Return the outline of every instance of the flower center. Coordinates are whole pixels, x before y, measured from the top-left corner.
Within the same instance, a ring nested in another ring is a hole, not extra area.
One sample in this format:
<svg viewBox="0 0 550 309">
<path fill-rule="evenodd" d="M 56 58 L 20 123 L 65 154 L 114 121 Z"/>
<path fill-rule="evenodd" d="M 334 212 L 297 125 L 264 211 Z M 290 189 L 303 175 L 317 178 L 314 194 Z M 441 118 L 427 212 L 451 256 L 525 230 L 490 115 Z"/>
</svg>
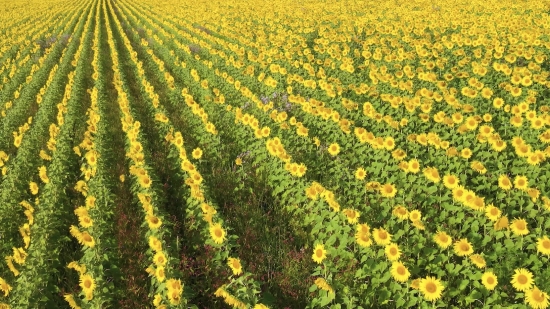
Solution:
<svg viewBox="0 0 550 309">
<path fill-rule="evenodd" d="M 396 271 L 398 271 L 396 272 L 400 275 L 405 275 L 406 273 L 406 271 L 404 267 L 399 266 Z"/>
<path fill-rule="evenodd" d="M 543 303 L 545 299 L 545 298 L 542 292 L 537 290 L 536 290 L 532 292 L 532 297 L 535 301 L 539 303 Z"/>
<path fill-rule="evenodd" d="M 323 250 L 321 249 L 317 249 L 316 252 L 316 256 L 320 258 L 321 257 L 323 256 Z"/>
<path fill-rule="evenodd" d="M 526 275 L 520 274 L 517 278 L 518 283 L 523 284 L 521 285 L 526 284 L 527 284 L 528 280 Z"/>
<path fill-rule="evenodd" d="M 435 293 L 437 289 L 437 287 L 435 283 L 431 282 L 430 282 L 428 283 L 427 283 L 425 288 L 428 293 Z"/>
</svg>

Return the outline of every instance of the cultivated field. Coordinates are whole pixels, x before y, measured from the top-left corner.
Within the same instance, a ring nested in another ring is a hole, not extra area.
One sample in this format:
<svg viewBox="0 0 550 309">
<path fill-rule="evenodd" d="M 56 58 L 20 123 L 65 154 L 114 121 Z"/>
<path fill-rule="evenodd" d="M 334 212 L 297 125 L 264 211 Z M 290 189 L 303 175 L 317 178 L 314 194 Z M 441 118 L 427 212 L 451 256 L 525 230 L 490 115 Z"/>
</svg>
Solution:
<svg viewBox="0 0 550 309">
<path fill-rule="evenodd" d="M 406 308 L 548 308 L 550 296 L 550 1 L 515 1 L 509 0 L 355 1 L 88 0 L 0 1 L 0 308 Z"/>
</svg>

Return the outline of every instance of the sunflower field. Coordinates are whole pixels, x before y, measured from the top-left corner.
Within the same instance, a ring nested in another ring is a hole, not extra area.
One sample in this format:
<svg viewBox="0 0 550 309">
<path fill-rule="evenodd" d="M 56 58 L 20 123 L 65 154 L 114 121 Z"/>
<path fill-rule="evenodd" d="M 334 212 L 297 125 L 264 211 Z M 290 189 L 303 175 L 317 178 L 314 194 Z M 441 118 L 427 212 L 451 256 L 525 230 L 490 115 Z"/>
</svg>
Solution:
<svg viewBox="0 0 550 309">
<path fill-rule="evenodd" d="M 0 309 L 49 308 L 527 308 L 550 308 L 550 0 L 441 0 L 233 1 L 211 0 L 44 0 L 16 1 L 0 0 Z"/>
</svg>

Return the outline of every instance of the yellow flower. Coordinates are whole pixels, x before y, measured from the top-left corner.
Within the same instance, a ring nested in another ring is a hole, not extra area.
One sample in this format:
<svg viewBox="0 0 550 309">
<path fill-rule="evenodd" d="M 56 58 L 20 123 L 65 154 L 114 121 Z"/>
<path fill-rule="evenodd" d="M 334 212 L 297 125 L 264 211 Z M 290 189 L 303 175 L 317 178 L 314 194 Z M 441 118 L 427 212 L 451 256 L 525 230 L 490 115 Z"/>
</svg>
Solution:
<svg viewBox="0 0 550 309">
<path fill-rule="evenodd" d="M 453 189 L 457 187 L 459 182 L 459 180 L 456 176 L 448 174 L 443 177 L 443 182 L 446 188 L 447 187 L 449 189 Z"/>
<path fill-rule="evenodd" d="M 362 168 L 358 168 L 355 172 L 355 178 L 359 180 L 363 180 L 366 176 L 366 172 L 364 168 L 360 167 Z"/>
<path fill-rule="evenodd" d="M 316 263 L 321 264 L 323 260 L 327 257 L 327 252 L 322 244 L 317 244 L 314 249 L 313 252 L 312 258 Z"/>
<path fill-rule="evenodd" d="M 228 258 L 228 262 L 227 263 L 228 265 L 231 269 L 234 275 L 240 275 L 243 271 L 241 263 L 239 259 L 237 258 L 230 258 L 232 257 Z"/>
<path fill-rule="evenodd" d="M 47 175 L 47 171 L 45 166 L 41 166 L 39 169 L 39 176 L 44 183 L 49 183 L 49 179 Z"/>
<path fill-rule="evenodd" d="M 354 224 L 358 221 L 360 214 L 361 213 L 357 211 L 352 209 L 345 209 L 341 211 L 346 215 L 346 217 L 347 219 L 350 224 Z"/>
<path fill-rule="evenodd" d="M 479 268 L 483 268 L 486 266 L 486 262 L 484 258 L 480 255 L 478 254 L 474 254 L 469 257 L 471 262 Z"/>
<path fill-rule="evenodd" d="M 511 281 L 513 287 L 518 291 L 525 291 L 530 290 L 534 282 L 532 273 L 526 269 L 522 268 L 519 268 L 514 270 L 514 274 Z"/>
<path fill-rule="evenodd" d="M 216 244 L 222 244 L 225 239 L 225 232 L 221 225 L 222 224 L 217 223 L 215 224 L 210 225 L 209 230 L 210 234 L 212 238 Z"/>
<path fill-rule="evenodd" d="M 539 309 L 544 309 L 548 307 L 550 303 L 549 302 L 549 297 L 547 293 L 540 290 L 535 286 L 534 288 L 529 290 L 525 292 L 525 300 L 528 305 L 532 308 Z"/>
<path fill-rule="evenodd" d="M 146 215 L 146 220 L 150 229 L 154 230 L 159 228 L 162 224 L 162 220 L 159 218 L 153 215 L 149 214 Z"/>
<path fill-rule="evenodd" d="M 94 290 L 96 285 L 95 286 L 95 282 L 91 275 L 87 274 L 84 274 L 80 276 L 79 280 L 79 284 L 81 288 L 82 288 L 84 293 L 93 293 Z"/>
<path fill-rule="evenodd" d="M 384 246 L 390 244 L 392 235 L 383 228 L 376 228 L 374 229 L 373 230 L 373 237 L 375 242 L 379 245 Z"/>
<path fill-rule="evenodd" d="M 514 179 L 514 184 L 515 188 L 522 190 L 527 190 L 528 186 L 528 181 L 527 177 L 523 176 L 516 176 Z"/>
<path fill-rule="evenodd" d="M 81 307 L 77 305 L 77 304 L 72 294 L 65 294 L 64 297 L 65 300 L 69 305 L 71 309 L 80 309 Z M 0 307 L 1 309 L 1 305 Z"/>
<path fill-rule="evenodd" d="M 167 262 L 168 262 L 165 254 L 161 251 L 160 251 L 156 253 L 155 254 L 153 257 L 153 263 L 158 266 L 165 266 Z"/>
<path fill-rule="evenodd" d="M 482 275 L 481 280 L 482 283 L 487 290 L 493 290 L 496 286 L 498 284 L 498 280 L 496 276 L 493 272 L 489 271 L 490 272 L 486 272 Z"/>
<path fill-rule="evenodd" d="M 452 239 L 446 232 L 440 231 L 435 235 L 434 234 L 433 239 L 436 244 L 443 249 L 444 249 L 448 248 L 451 244 L 452 243 Z"/>
<path fill-rule="evenodd" d="M 241 158 L 237 158 L 235 161 L 235 163 L 237 166 L 241 166 L 242 164 L 242 159 Z"/>
<path fill-rule="evenodd" d="M 4 292 L 4 296 L 7 297 L 12 289 L 12 288 L 4 279 L 0 277 L 0 291 Z"/>
<path fill-rule="evenodd" d="M 195 148 L 192 153 L 192 157 L 195 159 L 199 159 L 201 158 L 203 153 L 201 149 L 199 148 Z"/>
<path fill-rule="evenodd" d="M 526 220 L 522 219 L 516 219 L 518 218 L 514 219 L 510 225 L 510 228 L 515 235 L 526 235 L 530 232 L 529 231 L 527 227 L 527 223 Z"/>
<path fill-rule="evenodd" d="M 406 208 L 400 205 L 398 205 L 393 209 L 392 214 L 401 220 L 405 220 L 408 219 L 409 215 L 409 214 Z"/>
<path fill-rule="evenodd" d="M 399 282 L 405 282 L 409 279 L 410 275 L 410 273 L 404 264 L 398 261 L 396 261 L 392 263 L 391 272 L 391 274 L 394 279 Z"/>
<path fill-rule="evenodd" d="M 440 299 L 444 288 L 443 284 L 440 280 L 429 276 L 420 280 L 419 289 L 422 294 L 426 300 L 430 301 L 434 301 Z"/>
<path fill-rule="evenodd" d="M 316 284 L 319 289 L 324 290 L 330 293 L 334 293 L 334 291 L 326 281 L 324 278 L 319 277 L 313 282 Z"/>
<path fill-rule="evenodd" d="M 37 195 L 39 190 L 39 188 L 36 182 L 30 182 L 29 185 L 30 190 L 33 195 Z"/>
<path fill-rule="evenodd" d="M 460 256 L 468 256 L 472 254 L 474 252 L 472 246 L 468 241 L 468 240 L 464 238 L 455 242 L 454 246 L 454 250 L 457 255 Z"/>
<path fill-rule="evenodd" d="M 409 218 L 412 222 L 421 220 L 421 216 L 422 216 L 420 211 L 418 210 L 414 210 L 409 212 Z"/>
<path fill-rule="evenodd" d="M 329 154 L 332 156 L 337 156 L 340 151 L 340 147 L 337 143 L 333 143 L 329 145 L 328 150 Z"/>
<path fill-rule="evenodd" d="M 401 251 L 400 251 L 398 246 L 394 243 L 389 243 L 391 244 L 386 245 L 385 250 L 386 257 L 391 261 L 395 261 L 398 260 L 401 255 Z"/>
<path fill-rule="evenodd" d="M 497 221 L 500 217 L 501 215 L 501 211 L 496 207 L 492 205 L 488 205 L 486 209 L 485 213 L 488 219 L 489 219 L 492 221 Z"/>
<path fill-rule="evenodd" d="M 165 274 L 165 270 L 163 266 L 159 266 L 155 271 L 155 275 L 156 279 L 160 282 L 162 282 L 164 281 L 166 277 Z"/>
<path fill-rule="evenodd" d="M 537 251 L 544 255 L 550 256 L 550 238 L 549 240 L 548 236 L 543 236 L 542 238 L 538 238 L 537 241 Z"/>
<path fill-rule="evenodd" d="M 162 251 L 162 243 L 157 237 L 153 236 L 149 236 L 149 240 L 148 242 L 150 247 L 153 251 L 158 252 Z"/>
<path fill-rule="evenodd" d="M 397 191 L 397 190 L 393 184 L 389 183 L 388 184 L 384 184 L 380 189 L 380 193 L 383 197 L 392 198 L 396 195 Z"/>
</svg>

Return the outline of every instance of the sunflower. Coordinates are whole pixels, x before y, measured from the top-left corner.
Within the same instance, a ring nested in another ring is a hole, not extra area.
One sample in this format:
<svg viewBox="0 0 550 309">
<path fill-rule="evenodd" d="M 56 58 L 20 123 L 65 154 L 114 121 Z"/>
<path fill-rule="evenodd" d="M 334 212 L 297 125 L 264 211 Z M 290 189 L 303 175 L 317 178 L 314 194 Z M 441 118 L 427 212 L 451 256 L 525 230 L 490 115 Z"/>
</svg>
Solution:
<svg viewBox="0 0 550 309">
<path fill-rule="evenodd" d="M 390 244 L 392 235 L 383 228 L 377 229 L 379 228 L 375 228 L 374 230 L 373 228 L 373 237 L 375 242 L 379 245 L 381 245 L 381 246 Z"/>
<path fill-rule="evenodd" d="M 0 278 L 0 291 L 4 292 L 4 296 L 7 297 L 12 289 L 12 287 L 2 278 Z"/>
<path fill-rule="evenodd" d="M 416 159 L 411 159 L 408 163 L 408 171 L 412 173 L 418 173 L 420 170 L 420 164 L 418 160 Z"/>
<path fill-rule="evenodd" d="M 543 236 L 542 238 L 538 238 L 537 241 L 537 251 L 544 255 L 550 256 L 550 238 L 549 240 L 548 236 Z"/>
<path fill-rule="evenodd" d="M 346 215 L 346 217 L 347 219 L 350 224 L 354 224 L 358 221 L 360 214 L 361 213 L 357 211 L 352 209 L 345 209 L 341 211 Z"/>
<path fill-rule="evenodd" d="M 139 176 L 138 179 L 140 187 L 146 189 L 146 188 L 150 188 L 152 182 L 149 176 L 147 175 L 141 175 L 143 176 Z"/>
<path fill-rule="evenodd" d="M 494 228 L 496 231 L 501 230 L 507 228 L 508 228 L 509 222 L 508 218 L 505 216 L 501 216 L 494 224 Z"/>
<path fill-rule="evenodd" d="M 484 258 L 480 255 L 478 254 L 474 254 L 469 257 L 471 262 L 477 267 L 479 268 L 483 268 L 486 266 L 486 262 Z"/>
<path fill-rule="evenodd" d="M 159 218 L 151 214 L 147 214 L 146 216 L 146 220 L 150 229 L 155 230 L 153 229 L 158 229 L 162 224 L 162 220 Z"/>
<path fill-rule="evenodd" d="M 498 284 L 498 280 L 496 275 L 493 272 L 489 271 L 487 272 L 486 272 L 482 275 L 481 280 L 482 283 L 487 290 L 493 290 L 496 286 Z"/>
<path fill-rule="evenodd" d="M 79 285 L 83 290 L 84 293 L 89 294 L 87 293 L 92 293 L 94 290 L 96 285 L 94 280 L 91 275 L 87 274 L 84 274 L 80 276 L 79 281 Z"/>
<path fill-rule="evenodd" d="M 322 244 L 317 244 L 314 249 L 313 251 L 312 258 L 316 263 L 321 264 L 323 260 L 327 257 L 327 252 Z"/>
<path fill-rule="evenodd" d="M 395 141 L 393 137 L 387 137 L 384 141 L 384 148 L 389 151 L 390 150 L 394 149 L 395 145 Z"/>
<path fill-rule="evenodd" d="M 93 226 L 93 220 L 88 216 L 81 216 L 78 218 L 80 226 L 85 227 L 83 228 L 88 228 L 92 226 Z"/>
<path fill-rule="evenodd" d="M 401 220 L 406 220 L 409 216 L 409 214 L 406 208 L 400 205 L 398 205 L 393 209 L 392 214 Z"/>
<path fill-rule="evenodd" d="M 192 157 L 195 159 L 199 159 L 201 158 L 203 153 L 201 149 L 199 148 L 195 148 L 192 152 Z"/>
<path fill-rule="evenodd" d="M 320 289 L 324 290 L 330 293 L 334 293 L 334 291 L 333 289 L 324 278 L 318 277 L 314 282 L 316 286 Z"/>
<path fill-rule="evenodd" d="M 444 249 L 448 248 L 451 244 L 452 243 L 452 239 L 447 233 L 443 231 L 439 231 L 436 235 L 434 235 L 433 239 L 436 244 L 443 249 Z"/>
<path fill-rule="evenodd" d="M 530 232 L 529 231 L 527 227 L 527 223 L 525 219 L 516 219 L 518 218 L 514 219 L 510 225 L 510 228 L 515 235 L 526 235 Z"/>
<path fill-rule="evenodd" d="M 492 205 L 488 205 L 485 210 L 486 217 L 492 221 L 496 221 L 500 218 L 501 214 L 501 210 L 496 207 Z"/>
<path fill-rule="evenodd" d="M 440 299 L 444 288 L 440 280 L 429 276 L 420 280 L 419 289 L 422 294 L 426 300 L 430 301 L 434 301 Z"/>
<path fill-rule="evenodd" d="M 39 169 L 39 176 L 41 179 L 43 183 L 49 183 L 49 179 L 47 175 L 47 170 L 45 166 L 41 166 Z"/>
<path fill-rule="evenodd" d="M 392 198 L 396 195 L 397 191 L 397 190 L 393 184 L 387 183 L 389 184 L 384 184 L 380 189 L 380 194 L 384 197 L 388 198 Z"/>
<path fill-rule="evenodd" d="M 471 244 L 469 243 L 467 239 L 463 238 L 455 242 L 454 246 L 453 248 L 455 253 L 459 256 L 468 256 L 472 254 L 473 253 L 473 249 Z"/>
<path fill-rule="evenodd" d="M 220 223 L 218 223 L 210 225 L 209 230 L 210 234 L 212 238 L 216 244 L 222 244 L 225 238 L 226 231 L 225 233 L 225 231 L 222 227 Z"/>
<path fill-rule="evenodd" d="M 337 143 L 333 143 L 329 145 L 328 150 L 329 154 L 332 156 L 337 156 L 340 151 L 340 147 Z"/>
<path fill-rule="evenodd" d="M 65 300 L 69 305 L 71 309 L 75 309 L 80 308 L 76 302 L 72 294 L 64 294 L 64 296 L 63 296 Z M 3 307 L 1 306 L 0 306 L 1 309 Z M 10 307 L 5 307 L 8 308 Z"/>
<path fill-rule="evenodd" d="M 528 181 L 527 177 L 523 176 L 516 176 L 514 179 L 514 187 L 521 190 L 527 190 L 528 182 Z"/>
<path fill-rule="evenodd" d="M 463 202 L 465 201 L 466 193 L 466 189 L 463 187 L 459 185 L 452 190 L 453 199 L 459 202 Z"/>
<path fill-rule="evenodd" d="M 391 244 L 386 245 L 385 250 L 386 257 L 391 261 L 395 261 L 398 260 L 401 255 L 401 251 L 400 251 L 398 246 L 394 243 L 389 243 Z"/>
<path fill-rule="evenodd" d="M 518 291 L 525 291 L 530 290 L 532 286 L 534 281 L 533 278 L 533 274 L 528 270 L 523 268 L 519 268 L 514 270 L 514 274 L 511 281 L 513 287 Z"/>
<path fill-rule="evenodd" d="M 362 247 L 368 248 L 369 247 L 372 245 L 372 241 L 370 237 L 370 232 L 364 232 L 360 230 L 356 232 L 355 237 L 358 244 Z"/>
<path fill-rule="evenodd" d="M 155 271 L 154 275 L 159 282 L 163 282 L 166 278 L 165 272 L 165 268 L 163 266 L 159 266 Z"/>
<path fill-rule="evenodd" d="M 167 262 L 167 259 L 165 254 L 161 251 L 160 251 L 156 253 L 155 254 L 153 257 L 153 261 L 155 265 L 160 266 L 165 266 Z"/>
<path fill-rule="evenodd" d="M 465 149 L 462 149 L 460 153 L 461 157 L 465 159 L 469 159 L 472 155 L 472 151 L 468 148 L 463 148 Z"/>
<path fill-rule="evenodd" d="M 37 195 L 39 190 L 39 188 L 36 182 L 30 182 L 29 185 L 30 190 L 33 195 Z"/>
<path fill-rule="evenodd" d="M 227 263 L 228 265 L 231 269 L 234 275 L 239 275 L 243 272 L 242 265 L 239 259 L 237 258 L 230 258 L 232 257 L 228 258 L 228 262 Z"/>
<path fill-rule="evenodd" d="M 83 245 L 92 248 L 95 246 L 95 241 L 93 237 L 86 231 L 85 231 L 81 233 L 79 238 L 78 241 Z"/>
<path fill-rule="evenodd" d="M 391 274 L 394 279 L 399 282 L 406 282 L 410 276 L 410 273 L 404 264 L 398 261 L 396 261 L 392 263 L 391 272 Z"/>
<path fill-rule="evenodd" d="M 412 222 L 421 220 L 421 216 L 422 216 L 420 211 L 418 210 L 414 210 L 410 212 L 409 213 L 409 218 Z"/>
<path fill-rule="evenodd" d="M 157 237 L 153 236 L 149 236 L 149 240 L 148 242 L 150 247 L 153 251 L 158 252 L 162 251 L 162 243 Z"/>
<path fill-rule="evenodd" d="M 550 303 L 549 302 L 549 298 L 548 294 L 540 290 L 535 286 L 534 288 L 529 290 L 525 292 L 525 300 L 528 305 L 532 308 L 539 309 L 544 309 L 548 307 Z"/>
<path fill-rule="evenodd" d="M 459 178 L 453 175 L 448 174 L 443 177 L 443 184 L 449 189 L 453 189 L 457 187 L 459 182 Z"/>
<path fill-rule="evenodd" d="M 355 172 L 355 178 L 358 180 L 362 180 L 366 177 L 366 173 L 365 169 L 361 167 L 362 168 L 358 168 Z"/>
</svg>

